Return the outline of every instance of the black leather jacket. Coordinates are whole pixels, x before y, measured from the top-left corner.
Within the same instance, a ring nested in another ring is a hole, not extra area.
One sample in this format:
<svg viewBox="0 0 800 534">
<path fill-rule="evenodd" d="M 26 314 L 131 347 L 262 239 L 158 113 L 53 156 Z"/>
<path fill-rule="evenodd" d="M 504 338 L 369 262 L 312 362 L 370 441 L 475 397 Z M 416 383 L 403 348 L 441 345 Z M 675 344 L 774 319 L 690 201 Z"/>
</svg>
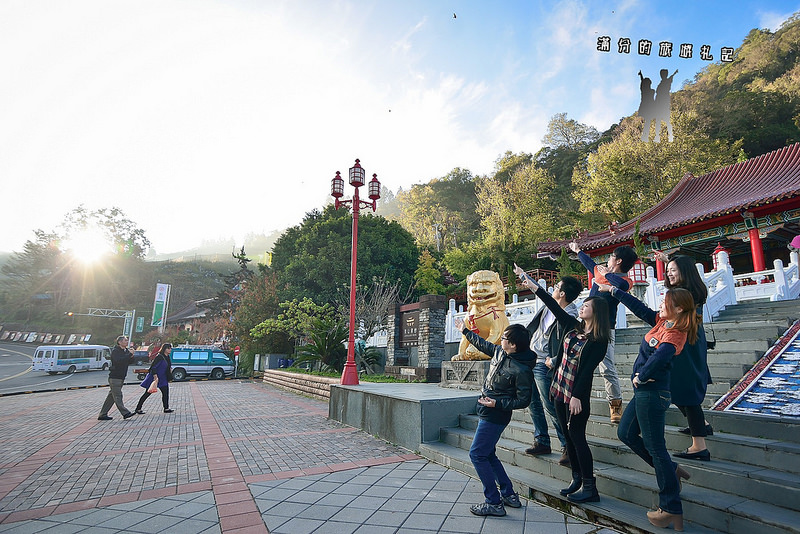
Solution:
<svg viewBox="0 0 800 534">
<path fill-rule="evenodd" d="M 496 400 L 496 406 L 491 408 L 478 404 L 477 412 L 480 417 L 494 423 L 503 424 L 510 422 L 513 410 L 527 407 L 530 403 L 533 384 L 533 375 L 532 370 L 536 362 L 536 354 L 527 347 L 523 351 L 510 354 L 506 353 L 501 347 L 490 343 L 468 329 L 461 331 L 469 342 L 482 352 L 492 357 L 489 370 L 482 391 L 482 395 Z"/>
</svg>

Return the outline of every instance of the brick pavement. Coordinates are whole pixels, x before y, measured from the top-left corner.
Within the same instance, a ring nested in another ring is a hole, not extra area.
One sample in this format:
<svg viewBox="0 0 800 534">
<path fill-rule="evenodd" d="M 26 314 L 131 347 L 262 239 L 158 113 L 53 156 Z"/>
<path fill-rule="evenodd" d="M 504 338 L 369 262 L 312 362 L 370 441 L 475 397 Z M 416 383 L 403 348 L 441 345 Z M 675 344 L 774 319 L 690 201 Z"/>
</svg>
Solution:
<svg viewBox="0 0 800 534">
<path fill-rule="evenodd" d="M 327 418 L 327 403 L 284 392 L 266 384 L 237 381 L 172 383 L 170 395 L 175 414 L 163 414 L 158 393 L 144 405 L 145 414 L 125 420 L 112 408 L 113 422 L 95 420 L 107 391 L 103 388 L 0 397 L 0 532 L 41 532 L 56 533 L 182 532 L 213 533 L 304 532 L 491 532 L 495 526 L 469 515 L 466 504 L 480 501 L 480 484 L 466 476 L 429 463 L 416 455 Z M 547 520 L 548 532 L 594 532 L 598 529 L 531 502 L 520 511 L 509 511 L 503 530 L 533 533 L 546 523 L 528 523 L 535 510 Z M 123 389 L 126 405 L 132 408 L 143 389 L 129 385 Z"/>
</svg>

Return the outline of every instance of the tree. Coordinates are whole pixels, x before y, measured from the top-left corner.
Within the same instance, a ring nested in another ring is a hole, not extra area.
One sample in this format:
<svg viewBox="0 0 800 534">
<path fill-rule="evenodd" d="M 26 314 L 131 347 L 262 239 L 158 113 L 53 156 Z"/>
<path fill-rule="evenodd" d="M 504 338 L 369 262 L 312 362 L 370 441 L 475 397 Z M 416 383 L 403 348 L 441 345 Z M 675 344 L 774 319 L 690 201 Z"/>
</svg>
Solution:
<svg viewBox="0 0 800 534">
<path fill-rule="evenodd" d="M 741 139 L 748 157 L 755 157 L 800 140 L 800 84 L 798 80 L 797 44 L 800 39 L 800 22 L 796 13 L 776 31 L 753 29 L 734 53 L 734 61 L 708 64 L 694 80 L 672 95 L 673 110 L 682 113 L 695 112 L 701 119 L 696 126 L 714 139 L 720 139 L 731 143 Z"/>
<path fill-rule="evenodd" d="M 480 180 L 477 189 L 478 202 L 477 210 L 481 217 L 484 241 L 491 249 L 499 252 L 499 257 L 495 256 L 495 264 L 500 272 L 506 272 L 504 266 L 517 262 L 528 264 L 538 242 L 551 236 L 555 227 L 552 207 L 549 200 L 549 195 L 554 186 L 552 176 L 532 164 L 528 164 L 515 171 L 507 182 L 503 183 L 493 177 Z"/>
<path fill-rule="evenodd" d="M 413 287 L 403 288 L 400 280 L 390 280 L 385 272 L 382 277 L 373 277 L 369 285 L 359 284 L 360 275 L 357 280 L 356 291 L 356 305 L 355 316 L 356 336 L 365 340 L 386 327 L 389 313 L 397 303 L 406 303 L 412 295 Z M 337 297 L 337 308 L 343 318 L 349 318 L 349 288 L 342 288 L 348 291 L 341 291 Z"/>
<path fill-rule="evenodd" d="M 442 251 L 456 246 L 475 237 L 479 228 L 475 208 L 475 181 L 470 171 L 456 167 L 444 177 L 435 179 L 426 184 L 415 184 L 409 191 L 398 193 L 398 200 L 400 208 L 399 222 L 415 239 L 418 245 Z"/>
<path fill-rule="evenodd" d="M 278 332 L 272 332 L 256 338 L 251 333 L 253 329 L 267 319 L 276 316 L 280 310 L 277 294 L 276 275 L 268 269 L 263 270 L 242 283 L 239 303 L 231 329 L 244 354 L 250 355 L 258 353 L 282 353 L 291 351 L 292 347 L 286 336 Z"/>
<path fill-rule="evenodd" d="M 279 303 L 279 308 L 283 310 L 277 317 L 270 317 L 255 325 L 251 330 L 250 334 L 254 340 L 260 340 L 274 334 L 283 334 L 296 346 L 305 342 L 311 331 L 315 320 L 339 320 L 339 316 L 333 306 L 329 304 L 318 305 L 311 299 L 306 297 L 300 300 Z"/>
<path fill-rule="evenodd" d="M 337 295 L 346 288 L 349 292 L 352 216 L 347 210 L 337 210 L 328 205 L 322 212 L 316 210 L 308 213 L 300 225 L 288 229 L 275 244 L 272 257 L 272 267 L 278 276 L 279 296 L 282 301 L 312 297 L 318 302 L 337 303 Z M 386 276 L 387 280 L 399 280 L 399 286 L 403 291 L 413 284 L 413 274 L 416 267 L 418 252 L 413 237 L 398 224 L 367 213 L 359 218 L 358 261 L 358 272 L 361 280 L 369 280 Z"/>
<path fill-rule="evenodd" d="M 436 267 L 436 260 L 428 250 L 423 250 L 419 260 L 419 265 L 415 273 L 416 287 L 427 294 L 435 294 L 440 295 L 445 294 L 445 286 L 441 283 L 442 277 L 441 272 Z"/>
<path fill-rule="evenodd" d="M 234 272 L 229 272 L 225 277 L 225 287 L 216 297 L 211 306 L 211 312 L 213 316 L 227 316 L 233 321 L 242 298 L 243 290 L 243 285 L 253 276 L 253 272 L 249 269 L 248 265 L 252 260 L 247 257 L 244 246 L 242 246 L 239 253 L 232 251 L 231 255 L 237 262 L 239 266 L 239 270 Z"/>
<path fill-rule="evenodd" d="M 26 241 L 21 252 L 13 254 L 3 267 L 4 304 L 0 314 L 3 320 L 35 321 L 39 328 L 58 329 L 67 325 L 85 328 L 90 324 L 96 337 L 103 338 L 121 330 L 113 321 L 92 322 L 83 317 L 65 319 L 65 311 L 79 312 L 90 307 L 126 309 L 145 309 L 147 300 L 139 290 L 141 283 L 152 280 L 148 268 L 141 260 L 149 243 L 143 232 L 117 208 L 89 211 L 81 206 L 68 212 L 54 231 L 34 230 L 35 239 Z M 69 243 L 90 227 L 96 236 L 106 240 L 109 250 L 100 263 L 87 263 Z"/>
<path fill-rule="evenodd" d="M 625 118 L 615 132 L 613 140 L 600 146 L 597 152 L 590 154 L 585 163 L 575 168 L 573 176 L 576 198 L 580 203 L 581 211 L 586 213 L 597 212 L 602 213 L 607 224 L 613 221 L 623 222 L 628 221 L 657 203 L 669 192 L 686 173 L 701 175 L 723 166 L 735 163 L 741 146 L 741 142 L 731 143 L 712 139 L 696 127 L 697 116 L 691 113 L 683 114 L 673 113 L 672 118 L 675 134 L 675 142 L 643 143 L 640 139 L 641 118 Z"/>
<path fill-rule="evenodd" d="M 552 148 L 565 147 L 572 150 L 578 150 L 591 144 L 600 138 L 598 131 L 593 127 L 580 123 L 573 119 L 569 119 L 566 113 L 561 112 L 552 116 L 548 124 L 547 132 L 542 140 L 543 144 Z"/>
<path fill-rule="evenodd" d="M 308 336 L 309 342 L 298 349 L 296 358 L 293 366 L 297 367 L 310 363 L 320 365 L 321 370 L 331 370 L 342 373 L 347 355 L 345 344 L 349 334 L 347 327 L 339 318 L 329 317 L 325 318 L 312 318 Z"/>
<path fill-rule="evenodd" d="M 66 214 L 60 226 L 62 232 L 58 232 L 61 238 L 65 240 L 74 235 L 89 228 L 94 227 L 101 229 L 110 243 L 114 245 L 116 252 L 141 259 L 151 244 L 143 229 L 137 227 L 135 223 L 126 217 L 123 211 L 117 207 L 88 210 L 81 205 Z"/>
</svg>

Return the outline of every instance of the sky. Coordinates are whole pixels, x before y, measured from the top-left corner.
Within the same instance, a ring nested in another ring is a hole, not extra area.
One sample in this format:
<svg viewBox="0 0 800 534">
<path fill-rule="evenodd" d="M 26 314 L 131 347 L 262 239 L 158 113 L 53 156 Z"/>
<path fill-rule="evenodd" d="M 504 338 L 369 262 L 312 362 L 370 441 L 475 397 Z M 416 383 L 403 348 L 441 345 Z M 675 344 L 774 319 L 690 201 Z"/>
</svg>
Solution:
<svg viewBox="0 0 800 534">
<path fill-rule="evenodd" d="M 657 82 L 659 69 L 679 70 L 673 91 L 711 63 L 700 58 L 700 47 L 707 44 L 716 62 L 722 47 L 738 48 L 751 28 L 775 29 L 800 8 L 798 1 L 512 1 L 176 0 L 0 0 L 0 178 L 3 184 L 0 211 L 0 251 L 19 251 L 36 229 L 54 230 L 69 211 L 81 205 L 88 209 L 118 207 L 144 231 L 158 254 L 189 250 L 208 240 L 232 238 L 239 247 L 247 234 L 269 233 L 299 224 L 306 213 L 330 201 L 330 181 L 338 170 L 345 176 L 356 159 L 393 192 L 443 176 L 456 167 L 487 175 L 506 151 L 536 153 L 552 116 L 561 113 L 602 131 L 638 109 L 640 71 Z M 673 42 L 672 57 L 658 57 L 659 42 Z M 640 39 L 654 43 L 650 57 L 637 52 Z M 611 52 L 597 51 L 598 37 L 609 36 Z M 619 38 L 631 39 L 631 53 L 618 52 Z M 679 58 L 678 47 L 693 44 L 692 58 Z M 345 185 L 346 199 L 354 189 Z"/>
</svg>

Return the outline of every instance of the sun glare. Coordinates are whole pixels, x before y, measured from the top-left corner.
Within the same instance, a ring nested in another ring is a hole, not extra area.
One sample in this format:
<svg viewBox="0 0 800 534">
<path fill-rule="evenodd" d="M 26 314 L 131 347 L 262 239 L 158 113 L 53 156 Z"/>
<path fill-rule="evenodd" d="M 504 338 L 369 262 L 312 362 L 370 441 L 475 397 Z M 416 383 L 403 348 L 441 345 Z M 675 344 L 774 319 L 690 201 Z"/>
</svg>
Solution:
<svg viewBox="0 0 800 534">
<path fill-rule="evenodd" d="M 77 260 L 86 264 L 90 264 L 95 262 L 111 251 L 111 246 L 106 236 L 99 229 L 90 227 L 80 231 L 71 236 L 65 243 L 65 250 L 69 250 Z"/>
</svg>

